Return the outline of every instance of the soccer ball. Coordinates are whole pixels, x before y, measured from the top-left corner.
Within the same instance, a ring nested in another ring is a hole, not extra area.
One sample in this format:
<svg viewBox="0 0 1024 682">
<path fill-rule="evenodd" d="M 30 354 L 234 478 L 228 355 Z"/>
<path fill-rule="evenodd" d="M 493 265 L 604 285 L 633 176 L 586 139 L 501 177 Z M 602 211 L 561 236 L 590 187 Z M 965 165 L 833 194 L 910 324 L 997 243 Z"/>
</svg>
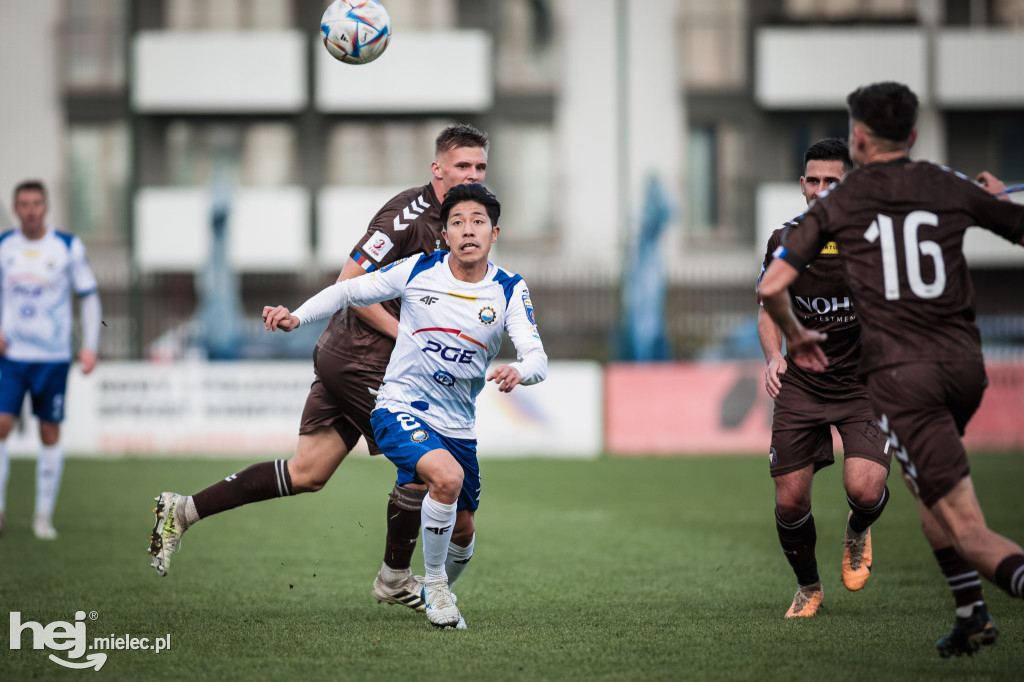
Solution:
<svg viewBox="0 0 1024 682">
<path fill-rule="evenodd" d="M 374 61 L 386 50 L 391 37 L 390 18 L 384 6 L 377 0 L 335 0 L 326 8 L 321 21 L 321 33 L 325 47 L 332 56 L 346 64 L 364 64 Z"/>
</svg>

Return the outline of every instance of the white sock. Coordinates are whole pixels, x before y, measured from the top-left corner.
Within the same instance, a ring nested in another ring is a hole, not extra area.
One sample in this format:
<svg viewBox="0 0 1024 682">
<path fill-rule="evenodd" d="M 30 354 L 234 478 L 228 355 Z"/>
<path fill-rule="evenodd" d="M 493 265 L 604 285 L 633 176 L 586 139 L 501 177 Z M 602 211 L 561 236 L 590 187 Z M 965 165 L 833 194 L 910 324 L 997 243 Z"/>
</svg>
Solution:
<svg viewBox="0 0 1024 682">
<path fill-rule="evenodd" d="M 9 472 L 9 452 L 5 441 L 0 441 L 0 512 L 5 511 L 5 504 L 7 487 L 7 483 Z"/>
<path fill-rule="evenodd" d="M 63 447 L 59 444 L 52 446 L 42 446 L 38 455 L 35 515 L 52 518 L 60 484 L 63 467 Z"/>
<path fill-rule="evenodd" d="M 194 501 L 192 496 L 184 496 L 180 504 L 175 507 L 176 511 L 175 517 L 176 522 L 183 532 L 200 519 L 195 507 Z"/>
<path fill-rule="evenodd" d="M 393 584 L 405 579 L 411 574 L 411 569 L 392 569 L 386 562 L 382 562 L 382 566 L 379 572 L 383 581 L 389 584 Z"/>
<path fill-rule="evenodd" d="M 422 549 L 424 557 L 425 571 L 425 581 L 430 582 L 447 579 L 445 564 L 456 515 L 456 503 L 446 504 L 435 501 L 429 494 L 423 500 L 421 511 L 421 533 L 423 540 Z"/>
<path fill-rule="evenodd" d="M 474 552 L 475 538 L 474 534 L 469 545 L 465 548 L 453 543 L 449 545 L 445 566 L 448 578 L 449 586 L 453 585 L 462 574 Z"/>
</svg>

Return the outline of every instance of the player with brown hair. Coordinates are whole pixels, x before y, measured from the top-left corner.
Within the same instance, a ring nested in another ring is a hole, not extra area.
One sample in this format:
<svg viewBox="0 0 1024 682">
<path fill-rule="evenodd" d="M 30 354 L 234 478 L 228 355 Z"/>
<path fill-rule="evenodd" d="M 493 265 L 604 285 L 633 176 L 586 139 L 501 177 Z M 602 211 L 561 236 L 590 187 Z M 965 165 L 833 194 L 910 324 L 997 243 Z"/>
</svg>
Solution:
<svg viewBox="0 0 1024 682">
<path fill-rule="evenodd" d="M 1018 544 L 988 528 L 973 487 L 968 459 L 960 437 L 980 403 L 987 382 L 975 312 L 974 292 L 963 250 L 964 231 L 978 224 L 1016 244 L 1024 244 L 1024 207 L 996 198 L 1005 186 L 987 171 L 973 181 L 944 167 L 908 158 L 916 136 L 917 96 L 902 83 L 882 82 L 859 88 L 849 95 L 850 153 L 856 167 L 835 189 L 820 196 L 775 253 L 775 258 L 758 287 L 766 309 L 784 333 L 793 362 L 812 371 L 823 371 L 829 362 L 820 345 L 827 336 L 803 326 L 792 311 L 787 289 L 828 242 L 835 241 L 858 309 L 863 341 L 861 368 L 881 427 L 903 469 L 905 482 L 917 499 L 922 528 L 957 600 L 957 616 L 953 630 L 936 644 L 942 657 L 976 652 L 980 645 L 995 643 L 998 633 L 984 603 L 970 598 L 979 573 L 1016 598 L 1024 597 L 1024 552 Z"/>
</svg>

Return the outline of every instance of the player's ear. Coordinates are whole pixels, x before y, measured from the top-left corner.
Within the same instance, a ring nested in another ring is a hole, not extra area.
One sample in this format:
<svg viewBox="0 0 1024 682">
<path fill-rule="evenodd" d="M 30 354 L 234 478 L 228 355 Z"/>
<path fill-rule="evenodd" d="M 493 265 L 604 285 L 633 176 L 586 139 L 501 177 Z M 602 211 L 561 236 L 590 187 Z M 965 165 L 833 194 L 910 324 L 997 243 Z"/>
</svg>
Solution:
<svg viewBox="0 0 1024 682">
<path fill-rule="evenodd" d="M 436 160 L 431 163 L 431 171 L 433 176 L 438 179 L 441 179 L 442 175 L 439 163 Z"/>
<path fill-rule="evenodd" d="M 910 135 L 908 139 L 908 149 L 912 148 L 916 141 L 918 132 L 916 126 L 912 130 Z"/>
<path fill-rule="evenodd" d="M 497 241 L 498 235 L 500 231 L 500 226 L 494 225 L 492 229 L 491 239 L 491 243 L 495 243 Z"/>
</svg>

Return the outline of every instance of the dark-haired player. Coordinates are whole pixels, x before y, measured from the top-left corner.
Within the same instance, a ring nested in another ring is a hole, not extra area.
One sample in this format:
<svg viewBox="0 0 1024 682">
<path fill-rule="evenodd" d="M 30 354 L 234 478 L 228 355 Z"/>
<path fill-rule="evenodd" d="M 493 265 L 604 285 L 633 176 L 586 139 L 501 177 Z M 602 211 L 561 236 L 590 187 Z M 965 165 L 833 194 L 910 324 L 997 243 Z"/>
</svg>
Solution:
<svg viewBox="0 0 1024 682">
<path fill-rule="evenodd" d="M 475 401 L 485 382 L 493 380 L 503 392 L 544 380 L 548 361 L 534 321 L 529 292 L 521 276 L 509 273 L 489 262 L 488 254 L 499 233 L 500 203 L 482 184 L 466 184 L 451 189 L 442 204 L 440 214 L 448 250 L 401 260 L 367 278 L 333 284 L 304 303 L 293 314 L 282 306 L 264 308 L 266 329 L 291 331 L 303 323 L 323 318 L 346 306 L 401 297 L 402 305 L 398 339 L 371 417 L 376 438 L 398 470 L 398 483 L 424 482 L 428 488 L 421 514 L 425 571 L 423 593 L 430 624 L 444 628 L 466 627 L 449 589 L 466 566 L 451 554 L 455 535 L 474 535 L 474 515 L 480 500 L 480 476 L 475 437 Z M 488 370 L 507 332 L 516 349 L 518 361 Z"/>
<path fill-rule="evenodd" d="M 872 564 L 871 526 L 880 516 L 890 496 L 885 484 L 891 459 L 885 437 L 879 429 L 864 385 L 856 375 L 860 354 L 860 331 L 852 298 L 844 279 L 835 244 L 830 242 L 790 288 L 791 304 L 806 327 L 829 333 L 824 347 L 831 360 L 828 372 L 815 374 L 787 361 L 782 352 L 782 333 L 763 309 L 758 310 L 758 334 L 766 359 L 765 386 L 774 401 L 770 469 L 775 485 L 775 520 L 781 546 L 798 580 L 798 589 L 785 617 L 814 617 L 824 598 L 815 555 L 816 531 L 811 508 L 812 477 L 820 469 L 834 462 L 831 426 L 839 431 L 844 450 L 843 481 L 850 509 L 843 542 L 842 581 L 849 590 L 860 590 L 869 578 Z M 814 144 L 805 152 L 805 173 L 800 179 L 801 190 L 808 204 L 847 173 L 852 167 L 845 140 L 828 138 Z M 761 273 L 770 265 L 774 253 L 789 231 L 800 228 L 796 221 L 772 232 Z"/>
<path fill-rule="evenodd" d="M 862 329 L 862 370 L 880 425 L 902 467 L 906 483 L 916 497 L 923 530 L 956 598 L 957 616 L 953 630 L 936 644 L 942 657 L 975 652 L 980 645 L 995 643 L 998 632 L 980 597 L 978 572 L 1018 599 L 1024 596 L 1024 552 L 1018 544 L 988 529 L 976 497 L 961 436 L 981 400 L 987 382 L 975 314 L 974 293 L 962 248 L 964 231 L 977 224 L 1017 244 L 1024 243 L 1024 207 L 994 198 L 1005 186 L 988 172 L 975 181 L 932 163 L 911 161 L 907 155 L 916 138 L 917 96 L 905 85 L 886 81 L 859 88 L 849 95 L 850 152 L 857 169 L 810 207 L 799 228 L 791 232 L 763 277 L 759 288 L 766 309 L 783 331 L 794 363 L 821 372 L 828 361 L 820 346 L 825 335 L 804 327 L 791 310 L 787 288 L 830 240 L 836 242 L 857 306 Z"/>
<path fill-rule="evenodd" d="M 370 414 L 398 333 L 399 301 L 387 301 L 362 308 L 346 308 L 333 315 L 318 341 L 314 354 L 315 379 L 303 410 L 297 446 L 292 459 L 257 463 L 189 497 L 167 492 L 157 498 L 157 518 L 151 542 L 152 565 L 162 577 L 167 574 L 171 554 L 176 550 L 182 533 L 198 520 L 248 503 L 321 489 L 362 435 L 372 455 L 382 452 L 373 438 Z M 372 272 L 410 255 L 435 251 L 442 240 L 439 207 L 449 189 L 460 184 L 485 180 L 488 140 L 485 134 L 466 124 L 453 124 L 443 129 L 435 140 L 435 158 L 431 165 L 432 178 L 428 184 L 406 190 L 388 201 L 374 218 L 337 279 L 343 281 Z M 419 532 L 420 506 L 427 489 L 419 484 L 395 485 L 387 507 L 387 535 L 384 561 L 372 588 L 377 601 L 402 604 L 422 612 L 421 581 L 411 574 L 410 561 Z M 472 536 L 455 538 L 466 562 L 472 554 Z"/>
<path fill-rule="evenodd" d="M 72 356 L 72 291 L 79 296 L 83 337 L 78 357 L 84 375 L 92 372 L 96 364 L 101 322 L 101 308 L 96 279 L 88 263 L 84 244 L 77 236 L 57 230 L 45 222 L 48 206 L 46 189 L 41 181 L 29 180 L 18 184 L 14 191 L 14 211 L 19 220 L 19 227 L 0 234 L 0 380 L 0 535 L 5 527 L 4 509 L 9 465 L 6 441 L 21 410 L 26 393 L 31 396 L 33 413 L 38 417 L 41 445 L 36 466 L 36 496 L 33 530 L 36 538 L 48 540 L 58 537 L 51 522 L 63 469 L 64 452 L 60 439 L 61 423 L 64 418 L 66 384 Z"/>
</svg>

